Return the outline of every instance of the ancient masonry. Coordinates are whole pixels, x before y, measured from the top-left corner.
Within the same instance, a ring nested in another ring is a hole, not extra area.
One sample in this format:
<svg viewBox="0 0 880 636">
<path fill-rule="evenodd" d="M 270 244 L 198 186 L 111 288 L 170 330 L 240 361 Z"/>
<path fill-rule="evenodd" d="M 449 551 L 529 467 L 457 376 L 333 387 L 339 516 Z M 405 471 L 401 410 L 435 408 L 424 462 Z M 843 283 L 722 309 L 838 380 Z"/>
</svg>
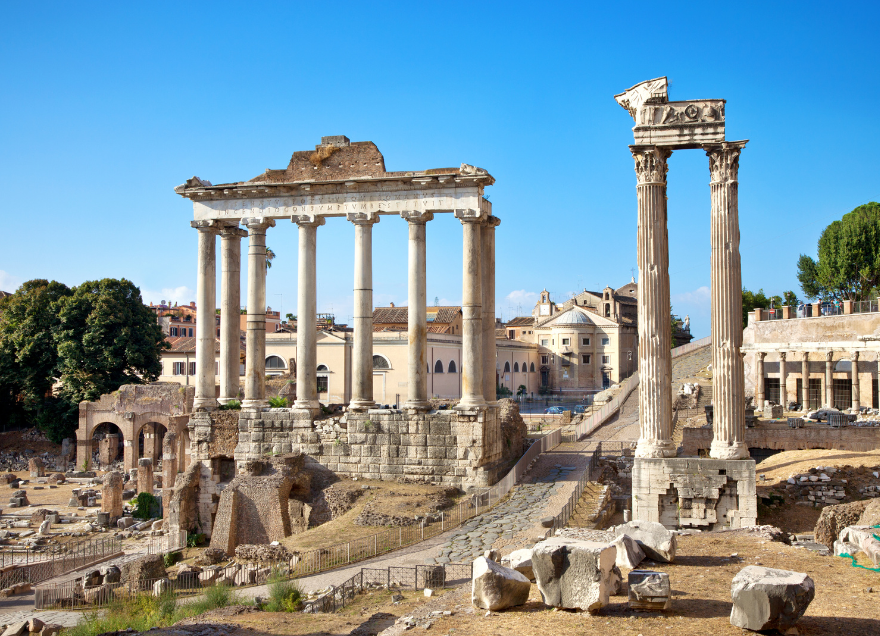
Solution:
<svg viewBox="0 0 880 636">
<path fill-rule="evenodd" d="M 640 434 L 633 471 L 633 519 L 657 521 L 671 527 L 741 527 L 756 523 L 755 465 L 745 445 L 744 376 L 742 355 L 741 292 L 738 210 L 738 161 L 746 141 L 725 141 L 725 100 L 668 101 L 666 76 L 641 83 L 614 97 L 633 116 L 635 145 L 630 146 L 637 176 L 638 216 L 637 254 L 639 271 L 638 306 L 640 383 L 639 388 Z M 673 459 L 677 450 L 672 442 L 669 253 L 668 246 L 666 188 L 667 162 L 673 150 L 702 148 L 708 154 L 711 180 L 711 321 L 714 405 L 714 434 L 709 459 Z"/>
<path fill-rule="evenodd" d="M 286 170 L 270 170 L 246 182 L 216 185 L 195 176 L 174 190 L 192 201 L 198 240 L 197 305 L 204 316 L 216 313 L 216 236 L 221 236 L 220 395 L 215 394 L 214 321 L 197 321 L 196 388 L 193 413 L 188 424 L 192 460 L 203 462 L 211 482 L 218 479 L 209 451 L 217 431 L 214 421 L 217 405 L 239 395 L 238 338 L 241 238 L 248 236 L 247 341 L 243 399 L 234 454 L 238 474 L 246 474 L 247 463 L 271 453 L 301 452 L 340 474 L 405 478 L 470 487 L 493 484 L 501 468 L 502 449 L 498 411 L 494 402 L 495 368 L 483 360 L 496 360 L 494 329 L 494 270 L 495 228 L 500 224 L 483 192 L 495 180 L 487 171 L 470 165 L 413 172 L 386 172 L 382 155 L 373 142 L 351 142 L 344 136 L 324 137 L 314 151 L 295 151 Z M 345 443 L 323 444 L 315 420 L 320 411 L 317 387 L 316 248 L 319 228 L 337 217 L 353 223 L 355 232 L 354 310 L 351 401 L 343 423 L 349 435 Z M 427 388 L 426 236 L 428 223 L 439 213 L 453 214 L 463 226 L 463 323 L 462 398 L 455 410 L 432 411 Z M 372 302 L 372 231 L 382 217 L 402 219 L 408 226 L 408 377 L 406 402 L 398 409 L 377 409 L 373 397 Z M 296 370 L 296 399 L 291 408 L 269 409 L 265 386 L 266 233 L 280 221 L 291 221 L 299 231 Z M 209 505 L 210 482 L 200 486 L 205 507 Z"/>
</svg>

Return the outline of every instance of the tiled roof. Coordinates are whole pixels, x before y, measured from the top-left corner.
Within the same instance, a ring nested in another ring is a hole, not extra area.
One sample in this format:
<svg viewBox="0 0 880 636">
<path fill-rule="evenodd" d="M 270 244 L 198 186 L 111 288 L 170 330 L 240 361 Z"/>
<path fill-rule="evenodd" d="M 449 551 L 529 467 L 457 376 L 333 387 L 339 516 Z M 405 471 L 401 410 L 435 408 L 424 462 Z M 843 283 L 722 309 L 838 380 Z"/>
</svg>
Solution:
<svg viewBox="0 0 880 636">
<path fill-rule="evenodd" d="M 408 309 L 405 305 L 404 307 L 378 307 L 373 310 L 373 325 L 404 324 L 408 323 Z M 451 324 L 461 312 L 461 307 L 453 306 L 427 306 L 427 311 L 429 324 Z"/>
<path fill-rule="evenodd" d="M 524 316 L 520 317 L 516 317 L 508 321 L 505 325 L 506 327 L 529 326 L 533 326 L 535 323 L 535 318 L 532 316 Z"/>
<path fill-rule="evenodd" d="M 373 324 L 373 331 L 377 333 L 386 332 L 406 332 L 409 327 L 396 324 L 387 325 L 385 324 Z M 441 324 L 427 324 L 427 333 L 433 333 L 444 334 L 450 331 L 449 325 Z"/>
<path fill-rule="evenodd" d="M 166 341 L 171 345 L 171 349 L 165 351 L 167 352 L 174 353 L 194 353 L 196 349 L 196 338 L 192 337 L 166 337 Z M 219 354 L 220 350 L 220 340 L 215 338 L 215 353 Z M 240 348 L 243 352 L 245 349 L 245 343 L 240 340 Z"/>
</svg>

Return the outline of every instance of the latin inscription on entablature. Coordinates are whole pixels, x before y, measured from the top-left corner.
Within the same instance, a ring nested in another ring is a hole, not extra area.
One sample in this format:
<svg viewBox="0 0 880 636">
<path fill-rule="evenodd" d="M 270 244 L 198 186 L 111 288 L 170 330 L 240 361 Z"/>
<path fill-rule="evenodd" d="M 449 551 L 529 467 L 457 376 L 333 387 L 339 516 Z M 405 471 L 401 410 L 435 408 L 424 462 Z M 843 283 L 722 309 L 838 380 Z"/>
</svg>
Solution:
<svg viewBox="0 0 880 636">
<path fill-rule="evenodd" d="M 383 214 L 397 214 L 402 211 L 409 210 L 452 212 L 457 209 L 468 209 L 483 210 L 489 205 L 482 197 L 477 188 L 457 188 L 452 192 L 448 189 L 394 192 L 340 193 L 200 201 L 194 201 L 194 219 L 201 220 L 241 218 L 255 216 L 267 218 L 285 218 L 293 215 L 344 216 L 349 213 L 368 212 Z"/>
<path fill-rule="evenodd" d="M 686 101 L 659 103 L 642 103 L 635 115 L 636 126 L 633 128 L 636 145 L 656 145 L 673 148 L 693 148 L 705 143 L 716 143 L 724 140 L 725 128 L 724 100 L 691 100 Z"/>
</svg>

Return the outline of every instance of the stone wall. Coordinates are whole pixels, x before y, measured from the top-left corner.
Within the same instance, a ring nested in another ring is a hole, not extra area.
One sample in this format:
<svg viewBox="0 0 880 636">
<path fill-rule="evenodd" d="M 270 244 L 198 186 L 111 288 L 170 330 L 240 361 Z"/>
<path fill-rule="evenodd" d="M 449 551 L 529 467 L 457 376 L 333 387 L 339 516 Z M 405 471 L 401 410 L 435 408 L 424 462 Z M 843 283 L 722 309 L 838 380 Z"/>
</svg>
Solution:
<svg viewBox="0 0 880 636">
<path fill-rule="evenodd" d="M 214 411 L 210 413 L 212 429 L 212 438 L 208 445 L 208 453 L 211 458 L 222 456 L 232 458 L 234 455 L 238 440 L 239 411 Z"/>
<path fill-rule="evenodd" d="M 751 460 L 727 460 L 684 458 L 654 459 L 636 458 L 633 466 L 632 503 L 633 519 L 658 522 L 669 528 L 695 528 L 705 530 L 719 530 L 726 527 L 737 528 L 756 525 L 757 505 L 755 478 L 755 462 Z"/>
<path fill-rule="evenodd" d="M 745 429 L 745 443 L 748 448 L 756 448 L 782 450 L 830 449 L 864 452 L 880 448 L 880 427 L 855 427 L 833 428 L 826 425 L 809 425 L 799 429 L 754 427 Z M 712 428 L 684 428 L 682 442 L 684 455 L 698 455 L 700 450 L 709 450 L 713 433 Z"/>
<path fill-rule="evenodd" d="M 411 414 L 389 409 L 347 414 L 340 422 L 346 433 L 319 434 L 311 415 L 307 411 L 292 409 L 267 409 L 262 411 L 242 410 L 239 422 L 239 439 L 235 457 L 240 473 L 245 461 L 274 453 L 302 452 L 337 474 L 375 479 L 400 479 L 424 483 L 436 482 L 464 487 L 486 487 L 497 481 L 504 464 L 502 433 L 497 409 L 474 411 L 444 410 L 421 414 Z"/>
</svg>

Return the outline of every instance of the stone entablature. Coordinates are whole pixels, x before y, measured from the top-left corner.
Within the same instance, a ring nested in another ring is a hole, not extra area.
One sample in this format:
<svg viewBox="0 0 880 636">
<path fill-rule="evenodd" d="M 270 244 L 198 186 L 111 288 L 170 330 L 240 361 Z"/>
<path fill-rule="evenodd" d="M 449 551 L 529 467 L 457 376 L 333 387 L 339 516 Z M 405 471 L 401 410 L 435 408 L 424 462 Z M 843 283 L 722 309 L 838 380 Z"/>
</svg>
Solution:
<svg viewBox="0 0 880 636">
<path fill-rule="evenodd" d="M 374 479 L 404 479 L 421 482 L 436 482 L 464 487 L 486 487 L 495 482 L 502 467 L 502 440 L 497 409 L 431 411 L 424 413 L 407 413 L 401 410 L 377 409 L 359 413 L 349 412 L 344 419 L 346 432 L 331 439 L 318 432 L 313 417 L 308 410 L 288 409 L 268 409 L 261 411 L 242 411 L 239 423 L 239 443 L 234 457 L 241 471 L 248 461 L 274 453 L 302 452 L 338 475 Z"/>
</svg>

